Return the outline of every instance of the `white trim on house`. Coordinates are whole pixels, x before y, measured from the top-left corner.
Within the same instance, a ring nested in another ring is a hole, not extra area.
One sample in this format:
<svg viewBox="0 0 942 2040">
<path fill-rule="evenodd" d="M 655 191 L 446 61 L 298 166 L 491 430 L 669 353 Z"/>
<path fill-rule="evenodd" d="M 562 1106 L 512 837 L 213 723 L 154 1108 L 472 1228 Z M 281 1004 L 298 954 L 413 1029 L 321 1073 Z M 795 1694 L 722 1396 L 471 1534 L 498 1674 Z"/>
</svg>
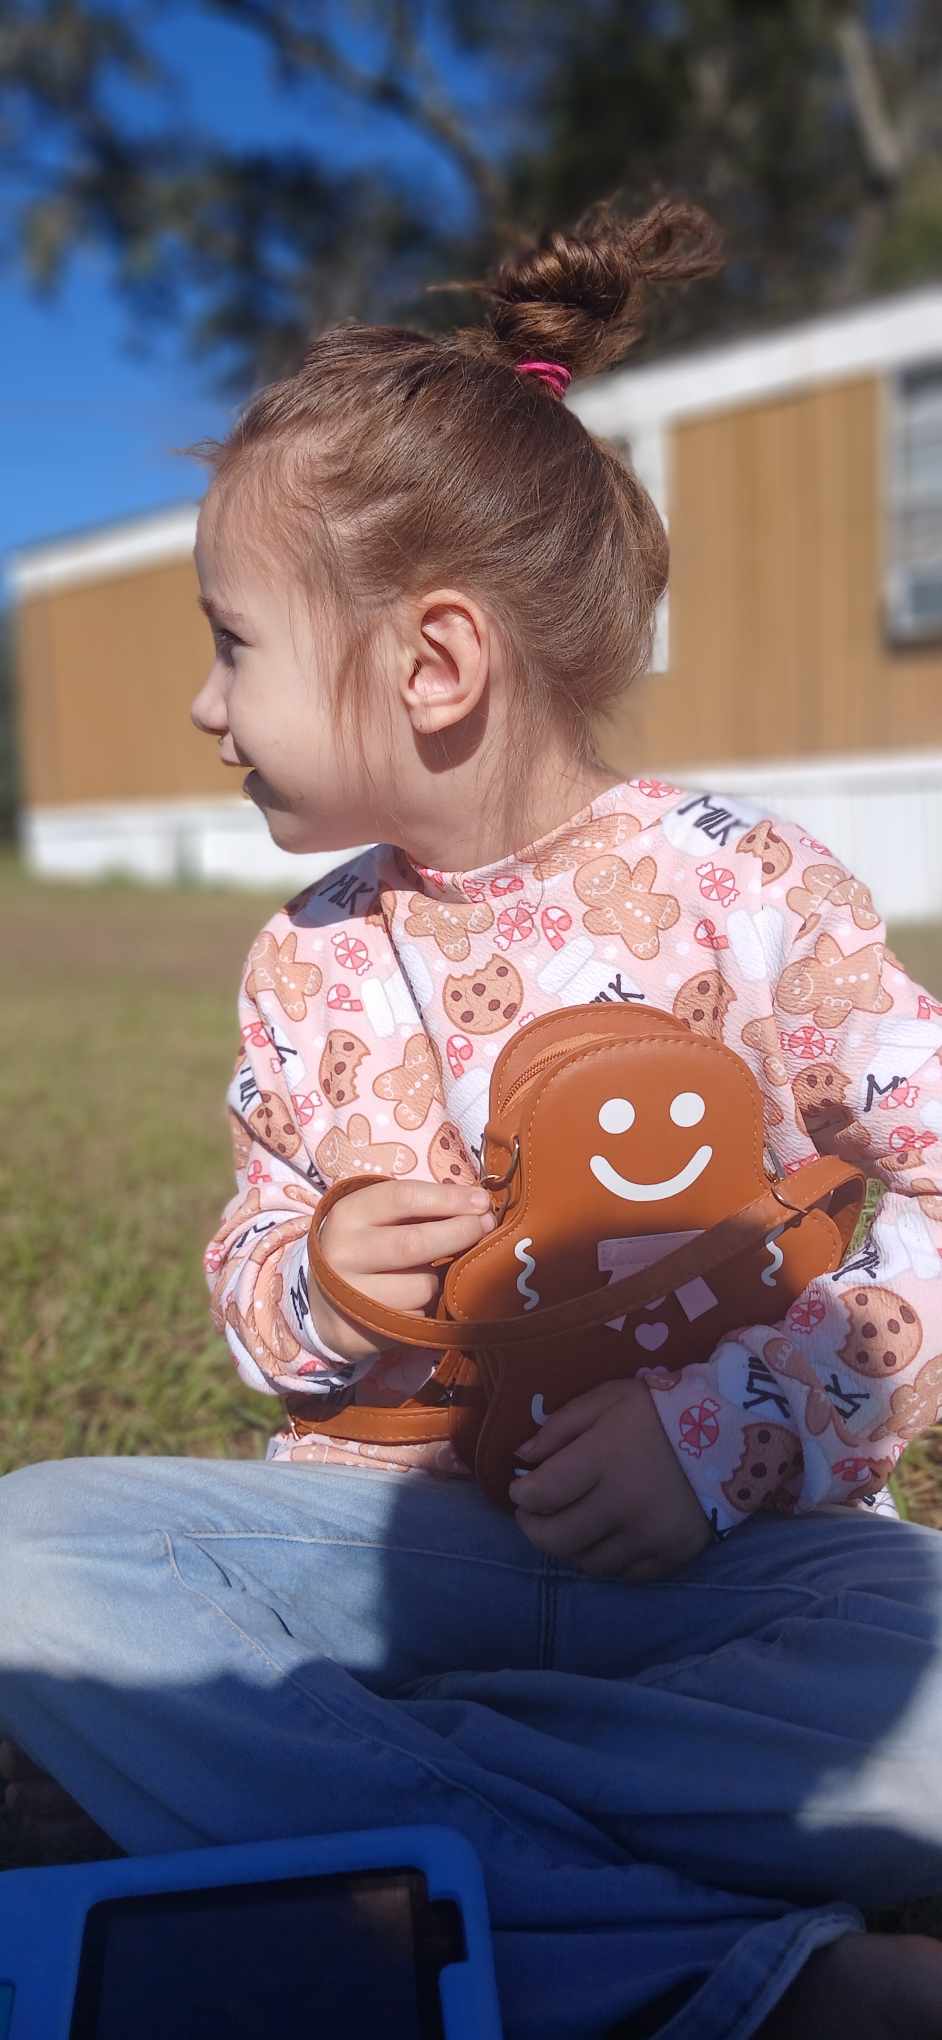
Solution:
<svg viewBox="0 0 942 2040">
<path fill-rule="evenodd" d="M 927 287 L 795 324 L 782 332 L 698 350 L 663 364 L 622 368 L 583 384 L 566 401 L 590 430 L 631 437 L 636 470 L 664 516 L 666 510 L 667 464 L 663 427 L 671 420 L 720 410 L 786 390 L 867 373 L 878 374 L 942 355 L 942 286 Z M 10 572 L 14 596 L 20 597 L 76 581 L 128 571 L 150 561 L 180 557 L 192 550 L 198 508 L 189 504 L 55 541 L 21 549 L 12 556 Z"/>
<path fill-rule="evenodd" d="M 137 570 L 141 567 L 188 556 L 193 550 L 197 519 L 197 506 L 184 506 L 103 527 L 51 543 L 23 549 L 11 556 L 10 575 L 14 595 L 19 599 L 64 586 Z"/>
<path fill-rule="evenodd" d="M 743 802 L 745 808 L 798 821 L 815 841 L 826 846 L 872 888 L 879 910 L 893 923 L 938 921 L 942 907 L 942 750 L 926 752 L 850 755 L 743 765 L 727 763 L 678 771 L 679 782 Z M 285 900 L 358 850 L 294 857 L 274 844 L 259 811 L 239 795 L 197 800 L 133 801 L 32 808 L 20 817 L 20 843 L 27 867 L 40 877 L 85 880 L 117 873 L 157 884 L 190 882 L 253 889 L 283 887 Z"/>
<path fill-rule="evenodd" d="M 629 365 L 580 386 L 568 402 L 589 429 L 601 433 L 650 429 L 653 423 L 720 411 L 770 395 L 828 381 L 844 381 L 866 373 L 877 374 L 942 355 L 942 287 L 930 286 L 898 297 L 882 299 L 846 312 L 804 321 L 777 333 L 696 351 L 672 362 L 633 368 Z"/>
<path fill-rule="evenodd" d="M 184 882 L 248 889 L 284 888 L 285 899 L 366 847 L 294 856 L 274 844 L 260 811 L 240 795 L 200 799 L 134 800 L 33 807 L 20 813 L 19 844 L 27 868 L 38 877 L 83 881 L 122 875 L 148 883 L 172 885 Z"/>
</svg>

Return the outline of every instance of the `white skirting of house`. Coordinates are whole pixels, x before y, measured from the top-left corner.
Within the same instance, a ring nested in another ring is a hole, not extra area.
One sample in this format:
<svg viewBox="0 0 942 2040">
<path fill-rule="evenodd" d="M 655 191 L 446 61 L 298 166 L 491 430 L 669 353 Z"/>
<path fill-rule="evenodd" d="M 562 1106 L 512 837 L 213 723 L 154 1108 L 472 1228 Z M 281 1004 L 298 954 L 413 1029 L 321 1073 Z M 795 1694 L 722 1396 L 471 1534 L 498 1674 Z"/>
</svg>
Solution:
<svg viewBox="0 0 942 2040">
<path fill-rule="evenodd" d="M 678 780 L 800 822 L 815 841 L 827 846 L 872 888 L 879 909 L 892 923 L 931 922 L 942 916 L 942 751 L 848 756 L 750 766 L 723 764 L 678 773 Z M 260 811 L 239 796 L 234 798 L 94 803 L 30 809 L 20 819 L 20 843 L 26 866 L 38 876 L 80 880 L 120 873 L 153 883 L 191 882 L 263 889 L 284 887 L 286 899 L 355 851 L 292 856 L 273 843 Z"/>
<path fill-rule="evenodd" d="M 273 842 L 260 811 L 239 796 L 232 798 L 141 800 L 31 808 L 21 815 L 19 829 L 20 850 L 27 868 L 39 877 L 85 880 L 121 875 L 156 884 L 192 883 L 267 890 L 283 887 L 286 900 L 357 850 L 291 855 Z"/>
</svg>

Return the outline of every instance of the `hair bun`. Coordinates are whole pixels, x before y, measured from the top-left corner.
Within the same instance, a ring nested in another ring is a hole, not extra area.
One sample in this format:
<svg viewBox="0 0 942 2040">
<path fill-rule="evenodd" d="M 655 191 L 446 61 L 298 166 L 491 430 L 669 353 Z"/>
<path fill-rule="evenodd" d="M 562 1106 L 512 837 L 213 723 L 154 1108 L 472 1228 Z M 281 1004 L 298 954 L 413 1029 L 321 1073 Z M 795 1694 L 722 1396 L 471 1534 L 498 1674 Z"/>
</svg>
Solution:
<svg viewBox="0 0 942 2040">
<path fill-rule="evenodd" d="M 528 244 L 503 260 L 487 280 L 432 287 L 469 290 L 490 300 L 485 331 L 500 343 L 500 356 L 512 364 L 529 355 L 563 363 L 576 375 L 593 373 L 620 360 L 644 333 L 651 286 L 687 282 L 716 273 L 724 264 L 721 228 L 703 209 L 687 200 L 663 198 L 636 220 L 619 216 L 611 199 L 596 201 L 569 231 L 547 230 L 536 245 Z"/>
</svg>

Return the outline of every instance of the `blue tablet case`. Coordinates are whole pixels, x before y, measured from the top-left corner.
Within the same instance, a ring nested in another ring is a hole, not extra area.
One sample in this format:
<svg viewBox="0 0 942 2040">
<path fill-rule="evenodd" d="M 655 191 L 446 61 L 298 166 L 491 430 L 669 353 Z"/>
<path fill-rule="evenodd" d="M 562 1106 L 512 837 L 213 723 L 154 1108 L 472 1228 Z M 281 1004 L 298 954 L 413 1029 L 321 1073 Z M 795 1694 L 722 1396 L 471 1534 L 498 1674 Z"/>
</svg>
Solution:
<svg viewBox="0 0 942 2040">
<path fill-rule="evenodd" d="M 440 2034 L 443 2040 L 500 2040 L 501 2030 L 485 1889 L 480 1863 L 469 1843 L 453 1829 L 423 1825 L 207 1848 L 0 1874 L 0 2040 L 140 2040 L 174 2031 L 205 2036 L 274 2033 L 281 2040 L 352 2040 L 379 2027 L 392 2040 Z"/>
</svg>

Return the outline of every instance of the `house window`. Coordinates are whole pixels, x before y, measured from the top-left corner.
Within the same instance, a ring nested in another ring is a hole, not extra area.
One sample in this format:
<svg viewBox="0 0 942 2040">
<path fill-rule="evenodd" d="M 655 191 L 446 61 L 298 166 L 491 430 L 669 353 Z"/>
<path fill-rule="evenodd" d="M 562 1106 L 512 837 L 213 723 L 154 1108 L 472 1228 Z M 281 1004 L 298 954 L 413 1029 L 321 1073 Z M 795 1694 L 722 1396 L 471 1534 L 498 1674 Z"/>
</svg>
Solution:
<svg viewBox="0 0 942 2040">
<path fill-rule="evenodd" d="M 901 371 L 889 384 L 886 616 L 888 635 L 894 643 L 913 643 L 942 638 L 942 361 Z"/>
</svg>

